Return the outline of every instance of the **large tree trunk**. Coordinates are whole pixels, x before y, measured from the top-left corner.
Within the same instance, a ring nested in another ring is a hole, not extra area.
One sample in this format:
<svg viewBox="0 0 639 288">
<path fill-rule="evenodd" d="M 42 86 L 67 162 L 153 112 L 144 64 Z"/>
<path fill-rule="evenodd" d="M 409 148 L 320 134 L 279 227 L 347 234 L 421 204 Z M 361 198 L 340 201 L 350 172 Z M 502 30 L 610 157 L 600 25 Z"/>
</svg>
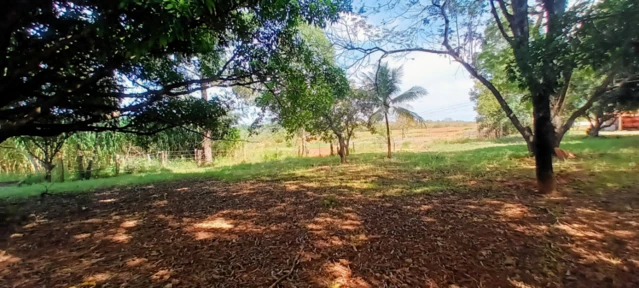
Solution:
<svg viewBox="0 0 639 288">
<path fill-rule="evenodd" d="M 343 164 L 347 163 L 347 159 L 345 143 L 344 137 L 340 135 L 337 135 L 339 144 L 339 149 L 338 153 L 340 157 L 340 162 Z"/>
<path fill-rule="evenodd" d="M 533 104 L 534 130 L 534 138 L 533 142 L 535 150 L 536 174 L 538 185 L 538 189 L 540 193 L 550 193 L 556 190 L 556 184 L 554 176 L 552 158 L 554 151 L 554 129 L 551 121 L 550 102 L 548 93 L 541 91 L 535 93 L 532 100 Z"/>
<path fill-rule="evenodd" d="M 204 156 L 204 164 L 207 165 L 211 165 L 213 162 L 213 158 L 211 144 L 211 131 L 209 130 L 205 130 L 203 139 L 202 144 L 202 148 Z M 202 100 L 208 101 L 208 94 L 207 90 L 208 86 L 204 82 L 201 87 L 201 92 Z"/>
<path fill-rule="evenodd" d="M 346 156 L 350 156 L 350 136 L 347 136 L 346 139 L 345 143 L 346 145 L 345 150 Z"/>
<path fill-rule="evenodd" d="M 92 176 L 92 172 L 94 161 L 93 157 L 92 159 L 89 160 L 86 170 L 84 174 L 84 179 L 89 180 Z"/>
<path fill-rule="evenodd" d="M 211 132 L 208 130 L 206 130 L 203 137 L 202 146 L 204 161 L 204 165 L 210 165 L 213 163 L 213 159 L 210 136 L 211 138 Z"/>
<path fill-rule="evenodd" d="M 58 166 L 60 170 L 60 177 L 59 181 L 62 182 L 66 181 L 65 180 L 64 156 L 63 152 L 60 157 L 58 159 Z"/>
<path fill-rule="evenodd" d="M 385 120 L 387 136 L 387 147 L 388 151 L 387 158 L 391 159 L 391 138 L 389 125 L 388 114 L 386 113 L 383 115 L 385 116 Z"/>
</svg>

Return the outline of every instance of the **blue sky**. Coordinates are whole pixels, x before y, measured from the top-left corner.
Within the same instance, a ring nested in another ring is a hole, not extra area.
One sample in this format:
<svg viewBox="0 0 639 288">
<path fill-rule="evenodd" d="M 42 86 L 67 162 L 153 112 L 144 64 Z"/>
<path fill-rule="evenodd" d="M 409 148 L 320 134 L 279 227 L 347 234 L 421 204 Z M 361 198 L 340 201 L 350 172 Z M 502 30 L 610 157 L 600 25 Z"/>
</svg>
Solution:
<svg viewBox="0 0 639 288">
<path fill-rule="evenodd" d="M 441 120 L 445 118 L 451 118 L 456 120 L 475 121 L 476 113 L 473 108 L 473 103 L 468 97 L 474 83 L 471 77 L 461 65 L 453 61 L 449 57 L 421 52 L 414 52 L 402 57 L 388 57 L 384 60 L 392 66 L 402 66 L 404 71 L 404 78 L 401 84 L 402 90 L 407 90 L 414 86 L 422 86 L 429 92 L 428 96 L 410 103 L 412 109 L 425 119 L 432 120 Z M 380 27 L 384 23 L 386 28 L 390 27 L 389 22 L 395 27 L 404 27 L 421 20 L 408 17 L 404 19 L 396 17 L 399 12 L 403 12 L 405 6 L 397 6 L 395 10 L 391 9 L 381 9 L 380 13 L 368 14 L 363 20 L 369 25 Z M 379 1 L 353 1 L 353 11 L 358 12 L 363 3 L 366 6 L 377 6 Z M 368 37 L 362 34 L 356 35 L 350 34 L 351 38 L 364 40 Z M 338 36 L 342 32 L 334 30 L 335 27 L 329 27 L 327 32 Z M 374 55 L 368 63 L 377 63 L 379 55 Z M 350 19 L 337 24 L 352 26 Z M 365 71 L 373 66 L 359 67 L 359 70 Z M 352 76 L 362 72 L 356 71 L 349 71 Z M 439 29 L 438 25 L 432 25 L 434 31 Z M 392 47 L 381 47 L 389 50 Z M 434 41 L 440 41 L 436 37 Z"/>
</svg>

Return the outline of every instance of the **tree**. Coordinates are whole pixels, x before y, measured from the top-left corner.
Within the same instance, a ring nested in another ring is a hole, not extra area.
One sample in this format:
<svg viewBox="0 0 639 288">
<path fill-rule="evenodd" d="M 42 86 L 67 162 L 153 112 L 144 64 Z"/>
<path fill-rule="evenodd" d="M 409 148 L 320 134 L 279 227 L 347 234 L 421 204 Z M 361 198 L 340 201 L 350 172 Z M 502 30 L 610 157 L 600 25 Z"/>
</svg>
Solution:
<svg viewBox="0 0 639 288">
<path fill-rule="evenodd" d="M 301 21 L 322 25 L 337 18 L 339 12 L 349 9 L 348 4 L 330 0 L 311 4 L 301 1 L 270 1 L 238 0 L 234 1 L 130 0 L 55 0 L 32 1 L 8 0 L 0 14 L 0 71 L 5 71 L 0 74 L 0 143 L 11 137 L 24 135 L 48 137 L 75 131 L 118 131 L 143 134 L 151 134 L 178 126 L 187 125 L 203 126 L 202 120 L 211 124 L 214 120 L 203 114 L 200 106 L 215 109 L 221 108 L 218 102 L 201 100 L 197 105 L 184 105 L 182 96 L 199 90 L 207 84 L 213 87 L 225 87 L 255 83 L 268 77 L 267 62 L 283 43 L 295 44 L 296 27 Z M 183 71 L 197 55 L 208 55 L 212 60 L 201 67 L 205 77 L 193 77 Z M 164 118 L 164 113 L 176 116 L 171 119 Z"/>
<path fill-rule="evenodd" d="M 343 164 L 347 162 L 347 158 L 350 154 L 350 141 L 354 134 L 356 128 L 369 125 L 371 116 L 375 110 L 376 104 L 365 91 L 357 89 L 350 89 L 344 97 L 336 99 L 330 112 L 325 115 L 322 120 L 326 121 L 326 125 L 331 130 L 338 140 L 339 148 L 338 152 Z"/>
<path fill-rule="evenodd" d="M 266 89 L 256 100 L 257 106 L 275 115 L 274 121 L 286 129 L 288 133 L 292 135 L 298 131 L 304 131 L 303 137 L 308 134 L 318 136 L 323 140 L 330 140 L 333 134 L 337 139 L 339 144 L 338 152 L 342 163 L 346 163 L 346 145 L 344 133 L 346 120 L 346 116 L 352 107 L 348 106 L 345 100 L 349 93 L 348 81 L 342 70 L 317 58 L 318 62 L 313 61 L 307 62 L 297 62 L 300 66 L 295 69 L 288 69 L 277 74 L 282 78 L 273 78 L 271 82 L 265 84 Z"/>
<path fill-rule="evenodd" d="M 60 135 L 47 137 L 21 137 L 20 140 L 26 147 L 27 152 L 41 163 L 45 170 L 45 181 L 50 182 L 52 181 L 52 171 L 56 166 L 54 163 L 57 155 L 61 150 L 65 142 L 70 135 L 66 133 Z"/>
<path fill-rule="evenodd" d="M 364 123 L 362 115 L 368 110 L 364 105 L 368 99 L 361 94 L 351 90 L 347 79 L 343 70 L 334 65 L 333 52 L 322 31 L 316 28 L 301 29 L 301 36 L 305 43 L 297 49 L 292 50 L 284 57 L 271 60 L 272 65 L 279 65 L 277 76 L 273 77 L 261 88 L 265 91 L 255 100 L 258 107 L 275 115 L 275 121 L 287 130 L 291 135 L 299 131 L 320 137 L 324 142 L 336 138 L 339 145 L 338 150 L 342 164 L 347 162 L 347 144 L 354 131 L 355 127 Z"/>
<path fill-rule="evenodd" d="M 211 143 L 211 139 L 212 135 L 210 130 L 206 129 L 202 138 L 202 146 L 204 157 L 204 164 L 207 165 L 211 165 L 213 162 L 213 157 Z M 207 88 L 208 88 L 206 84 L 203 84 L 201 88 L 201 96 L 203 100 L 208 101 L 208 93 Z"/>
<path fill-rule="evenodd" d="M 594 107 L 599 112 L 603 111 L 598 103 L 605 102 L 609 108 L 617 105 L 610 105 L 611 98 L 605 95 L 618 94 L 609 92 L 620 89 L 613 83 L 609 83 L 604 94 L 596 101 L 588 104 L 594 93 L 605 78 L 606 71 L 594 71 L 595 65 L 578 67 L 570 70 L 561 91 L 552 96 L 550 103 L 552 121 L 555 128 L 554 143 L 555 147 L 559 147 L 561 140 L 576 118 L 584 116 Z M 504 38 L 499 36 L 499 31 L 496 25 L 492 24 L 487 27 L 481 52 L 477 55 L 476 68 L 489 79 L 500 92 L 517 117 L 527 127 L 532 121 L 532 106 L 528 104 L 529 94 L 512 80 L 508 72 L 508 65 L 514 61 L 511 49 Z M 471 99 L 476 102 L 477 119 L 481 129 L 488 133 L 493 132 L 497 135 L 504 134 L 510 134 L 516 130 L 488 89 L 477 81 L 471 95 Z M 617 79 L 627 79 L 636 70 L 630 61 L 623 66 L 617 66 L 617 69 L 623 70 L 630 75 L 617 74 Z M 606 118 L 614 117 L 611 113 L 606 113 Z M 581 107 L 592 107 L 586 110 Z M 597 113 L 602 117 L 602 113 Z"/>
<path fill-rule="evenodd" d="M 387 146 L 388 150 L 387 157 L 391 159 L 391 141 L 389 121 L 389 115 L 406 118 L 419 122 L 423 122 L 422 118 L 414 112 L 410 111 L 410 107 L 406 107 L 406 102 L 413 101 L 427 95 L 427 91 L 423 87 L 415 86 L 400 94 L 400 86 L 403 73 L 401 67 L 397 68 L 391 68 L 385 63 L 379 65 L 375 72 L 364 73 L 364 85 L 378 107 L 371 117 L 373 121 L 384 120 L 386 126 Z"/>
<path fill-rule="evenodd" d="M 636 18 L 637 6 L 627 0 L 611 0 L 592 5 L 588 2 L 568 6 L 566 0 L 544 0 L 531 7 L 523 0 L 498 0 L 478 1 L 450 0 L 444 1 L 434 0 L 425 5 L 415 1 L 385 3 L 374 7 L 362 7 L 360 11 L 371 9 L 372 13 L 392 9 L 402 10 L 398 13 L 390 13 L 408 19 L 416 19 L 411 23 L 405 23 L 400 27 L 409 27 L 402 33 L 395 33 L 400 26 L 382 29 L 363 44 L 341 39 L 339 45 L 352 53 L 360 53 L 358 59 L 366 59 L 375 53 L 382 58 L 395 54 L 401 55 L 411 52 L 422 52 L 448 56 L 460 64 L 472 76 L 489 90 L 517 131 L 521 134 L 535 158 L 538 191 L 545 194 L 556 189 L 552 160 L 555 146 L 562 140 L 555 135 L 564 135 L 576 118 L 585 113 L 613 84 L 618 77 L 619 67 L 636 55 L 632 49 L 638 25 Z M 505 41 L 512 54 L 512 60 L 506 67 L 509 76 L 527 95 L 526 99 L 532 106 L 533 129 L 523 125 L 502 94 L 487 75 L 478 70 L 475 64 L 478 49 L 482 40 L 481 29 L 485 13 L 489 13 L 501 36 Z M 559 133 L 555 130 L 550 103 L 556 101 L 557 107 L 561 107 L 574 68 L 593 67 L 603 75 L 600 84 L 588 95 L 588 100 L 557 128 Z M 382 23 L 396 23 L 390 19 Z"/>
<path fill-rule="evenodd" d="M 491 136 L 496 138 L 517 133 L 517 131 L 492 94 L 483 84 L 476 82 L 470 93 L 470 99 L 476 103 L 474 108 L 477 113 L 476 121 L 478 125 L 478 129 L 481 135 L 486 136 Z M 529 126 L 531 122 L 531 114 L 530 107 L 525 100 L 523 102 L 520 94 L 504 93 L 504 97 L 507 102 L 514 112 L 524 125 Z"/>
</svg>

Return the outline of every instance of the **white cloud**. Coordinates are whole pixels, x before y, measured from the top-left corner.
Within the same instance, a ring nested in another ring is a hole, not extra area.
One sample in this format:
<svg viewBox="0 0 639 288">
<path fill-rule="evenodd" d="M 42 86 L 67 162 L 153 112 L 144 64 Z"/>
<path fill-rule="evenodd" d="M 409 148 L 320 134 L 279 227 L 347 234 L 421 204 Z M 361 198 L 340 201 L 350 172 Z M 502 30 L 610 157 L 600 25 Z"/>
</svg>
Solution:
<svg viewBox="0 0 639 288">
<path fill-rule="evenodd" d="M 403 59 L 391 59 L 387 62 L 394 66 L 402 65 L 404 72 L 404 76 L 401 87 L 403 92 L 404 91 L 414 86 L 423 86 L 429 93 L 429 95 L 411 103 L 413 110 L 419 113 L 424 119 L 439 120 L 446 118 L 451 118 L 457 120 L 461 120 L 474 121 L 476 116 L 472 103 L 469 98 L 469 93 L 473 86 L 473 80 L 460 64 L 449 59 L 451 58 L 422 52 L 414 52 L 409 54 Z"/>
<path fill-rule="evenodd" d="M 413 52 L 401 57 L 388 57 L 383 60 L 393 67 L 402 66 L 404 74 L 401 85 L 401 91 L 405 91 L 414 86 L 422 86 L 428 91 L 428 95 L 415 101 L 408 103 L 411 109 L 427 120 L 442 120 L 446 118 L 451 118 L 455 120 L 474 121 L 476 116 L 469 94 L 474 84 L 473 80 L 463 67 L 458 63 L 445 56 L 438 55 L 421 52 Z M 366 66 L 357 67 L 357 71 L 349 70 L 352 79 L 364 72 L 370 72 L 378 62 L 379 55 L 369 60 Z"/>
<path fill-rule="evenodd" d="M 409 104 L 414 112 L 418 112 L 424 119 L 439 120 L 450 118 L 457 120 L 474 121 L 477 115 L 468 96 L 474 84 L 473 80 L 462 66 L 448 57 L 424 52 L 413 52 L 405 55 L 388 56 L 384 60 L 394 67 L 403 66 L 404 76 L 401 87 L 403 92 L 414 86 L 422 86 L 428 91 L 429 95 Z M 393 46 L 383 40 L 380 24 L 387 28 L 399 24 L 399 17 L 395 17 L 394 23 L 375 23 L 380 21 L 354 14 L 343 14 L 338 23 L 332 25 L 326 29 L 326 34 L 336 47 L 338 63 L 347 69 L 347 74 L 354 81 L 361 73 L 372 71 L 377 64 L 382 53 L 378 52 L 365 56 L 361 53 L 354 51 L 342 50 L 349 44 L 355 47 L 364 47 L 379 46 L 383 48 L 392 50 Z"/>
</svg>

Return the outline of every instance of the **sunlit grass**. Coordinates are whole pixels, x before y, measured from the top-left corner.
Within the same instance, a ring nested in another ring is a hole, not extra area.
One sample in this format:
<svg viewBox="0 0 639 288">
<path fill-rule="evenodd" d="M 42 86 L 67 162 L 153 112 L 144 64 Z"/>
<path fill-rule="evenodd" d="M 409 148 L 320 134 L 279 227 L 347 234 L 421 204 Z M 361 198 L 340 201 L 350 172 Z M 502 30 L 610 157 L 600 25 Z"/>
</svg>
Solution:
<svg viewBox="0 0 639 288">
<path fill-rule="evenodd" d="M 166 168 L 156 172 L 122 175 L 117 177 L 48 184 L 38 184 L 0 188 L 0 197 L 21 197 L 37 195 L 48 189 L 49 193 L 91 191 L 108 187 L 138 185 L 188 179 L 212 179 L 231 182 L 251 180 L 278 181 L 332 188 L 345 187 L 352 191 L 377 195 L 402 195 L 420 193 L 456 192 L 472 191 L 479 187 L 483 189 L 499 189 L 503 183 L 527 183 L 534 180 L 534 160 L 528 157 L 525 145 L 516 139 L 508 140 L 501 139 L 497 141 L 480 141 L 440 144 L 438 151 L 426 152 L 397 152 L 392 159 L 386 159 L 384 153 L 356 153 L 349 158 L 349 164 L 339 165 L 339 157 L 304 158 L 290 157 L 253 163 L 236 164 L 219 162 L 214 167 L 202 168 L 187 164 Z M 639 136 L 613 137 L 593 139 L 576 136 L 571 136 L 562 143 L 562 148 L 573 152 L 578 158 L 555 162 L 555 171 L 560 179 L 565 182 L 564 189 L 580 192 L 600 193 L 632 186 L 638 184 Z"/>
</svg>

